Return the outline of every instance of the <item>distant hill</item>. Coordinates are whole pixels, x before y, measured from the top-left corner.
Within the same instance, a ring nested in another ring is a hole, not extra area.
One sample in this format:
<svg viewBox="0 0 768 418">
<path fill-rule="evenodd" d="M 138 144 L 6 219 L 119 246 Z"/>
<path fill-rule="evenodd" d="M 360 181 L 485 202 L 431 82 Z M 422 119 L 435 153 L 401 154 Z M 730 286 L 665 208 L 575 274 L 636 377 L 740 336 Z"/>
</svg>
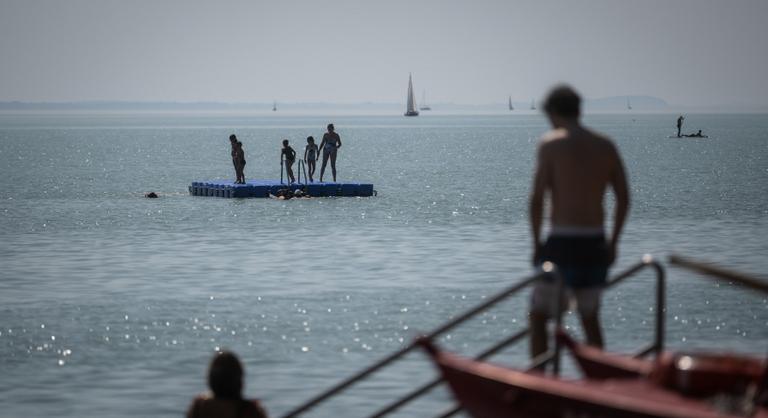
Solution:
<svg viewBox="0 0 768 418">
<path fill-rule="evenodd" d="M 669 106 L 665 100 L 656 97 L 648 96 L 616 96 L 607 98 L 587 99 L 584 104 L 585 111 L 610 111 L 627 110 L 627 100 L 631 105 L 632 109 L 646 111 L 656 110 L 661 111 L 666 110 Z"/>
</svg>

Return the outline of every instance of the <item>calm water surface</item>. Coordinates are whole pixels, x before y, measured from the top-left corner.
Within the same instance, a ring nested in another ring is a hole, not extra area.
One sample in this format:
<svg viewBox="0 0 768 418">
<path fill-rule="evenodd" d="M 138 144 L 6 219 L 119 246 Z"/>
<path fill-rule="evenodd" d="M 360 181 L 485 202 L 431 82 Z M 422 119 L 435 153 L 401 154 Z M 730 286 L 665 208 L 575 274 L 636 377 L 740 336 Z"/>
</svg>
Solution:
<svg viewBox="0 0 768 418">
<path fill-rule="evenodd" d="M 247 394 L 261 398 L 275 417 L 358 369 L 403 346 L 413 338 L 531 272 L 526 207 L 536 139 L 547 127 L 540 116 L 309 117 L 93 114 L 53 115 L 0 115 L 0 416 L 176 417 L 182 415 L 194 394 L 205 390 L 205 367 L 215 349 L 228 348 L 240 354 L 247 368 Z M 709 134 L 710 139 L 672 139 L 674 115 L 597 115 L 586 117 L 587 124 L 614 137 L 625 159 L 634 199 L 615 272 L 651 253 L 662 259 L 673 251 L 764 276 L 768 265 L 768 120 L 765 115 L 687 115 L 686 126 Z M 339 180 L 374 182 L 378 197 L 297 200 L 225 199 L 189 197 L 187 187 L 192 180 L 233 177 L 227 136 L 234 132 L 243 141 L 247 157 L 246 178 L 278 178 L 280 140 L 288 137 L 298 152 L 309 134 L 321 138 L 326 123 L 334 121 L 345 145 L 339 153 Z M 702 280 L 677 269 L 669 269 L 668 343 L 674 348 L 713 347 L 763 354 L 768 346 L 768 302 L 764 297 Z M 628 352 L 649 341 L 652 330 L 653 276 L 646 272 L 606 294 L 603 313 L 609 348 Z M 400 365 L 309 414 L 317 417 L 360 416 L 433 376 L 431 367 L 418 352 Z M 525 327 L 527 295 L 520 295 L 444 338 L 441 344 L 466 355 L 477 353 L 501 336 Z M 404 410 L 402 416 L 429 416 L 449 405 L 446 393 L 440 391 Z M 522 365 L 527 354 L 523 343 L 498 356 L 497 362 Z M 161 194 L 161 199 L 143 199 L 148 190 Z"/>
</svg>

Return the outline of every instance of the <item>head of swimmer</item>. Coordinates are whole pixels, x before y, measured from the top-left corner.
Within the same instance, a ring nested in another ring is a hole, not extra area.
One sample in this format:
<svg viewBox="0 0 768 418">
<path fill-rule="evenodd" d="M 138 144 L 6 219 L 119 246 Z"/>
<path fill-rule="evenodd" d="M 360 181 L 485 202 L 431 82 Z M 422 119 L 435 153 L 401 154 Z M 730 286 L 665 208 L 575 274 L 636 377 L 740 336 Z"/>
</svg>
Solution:
<svg viewBox="0 0 768 418">
<path fill-rule="evenodd" d="M 308 136 L 306 140 L 308 144 L 314 144 L 314 138 L 312 136 Z"/>
<path fill-rule="evenodd" d="M 328 132 L 334 132 L 335 127 L 334 126 L 332 123 L 330 124 L 328 124 L 327 127 Z"/>
<path fill-rule="evenodd" d="M 231 399 L 241 399 L 242 395 L 243 377 L 244 373 L 242 365 L 236 355 L 231 352 L 226 351 L 215 354 L 209 367 L 208 382 L 210 388 L 216 398 Z"/>
<path fill-rule="evenodd" d="M 288 147 L 289 144 L 289 140 L 288 139 L 284 139 L 282 142 L 282 144 L 284 147 Z"/>
</svg>

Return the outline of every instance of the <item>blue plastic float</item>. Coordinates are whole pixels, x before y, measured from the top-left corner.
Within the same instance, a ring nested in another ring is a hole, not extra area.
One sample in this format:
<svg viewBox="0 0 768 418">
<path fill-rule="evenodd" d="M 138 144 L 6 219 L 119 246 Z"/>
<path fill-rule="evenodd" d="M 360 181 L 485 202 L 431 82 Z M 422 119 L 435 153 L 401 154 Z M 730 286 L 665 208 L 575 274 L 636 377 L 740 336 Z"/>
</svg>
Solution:
<svg viewBox="0 0 768 418">
<path fill-rule="evenodd" d="M 282 183 L 278 180 L 254 180 L 248 181 L 244 184 L 236 184 L 230 180 L 212 180 L 210 181 L 194 181 L 189 188 L 190 194 L 194 196 L 205 196 L 231 198 L 266 198 L 276 194 L 278 190 L 285 189 L 295 190 L 300 189 L 306 191 L 311 197 L 327 197 L 336 196 L 359 197 L 369 197 L 374 195 L 373 184 L 359 183 L 343 183 L 331 182 L 299 183 L 288 184 Z"/>
</svg>

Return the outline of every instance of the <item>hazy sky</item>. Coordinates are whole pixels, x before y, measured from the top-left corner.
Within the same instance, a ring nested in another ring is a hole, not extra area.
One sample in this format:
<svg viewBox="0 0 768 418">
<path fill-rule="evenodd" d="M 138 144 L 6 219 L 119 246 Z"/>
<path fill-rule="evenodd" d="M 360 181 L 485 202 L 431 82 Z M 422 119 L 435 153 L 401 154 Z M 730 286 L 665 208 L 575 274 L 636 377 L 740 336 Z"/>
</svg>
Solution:
<svg viewBox="0 0 768 418">
<path fill-rule="evenodd" d="M 570 82 L 587 97 L 644 94 L 661 97 L 674 104 L 708 105 L 723 104 L 768 105 L 768 0 L 599 0 L 577 1 L 327 0 L 223 1 L 161 0 L 0 0 L 0 100 L 34 101 L 124 100 L 133 101 L 311 102 L 404 102 L 408 73 L 412 71 L 418 96 L 426 88 L 428 101 L 474 104 L 505 101 L 508 94 L 520 102 L 541 97 L 549 86 L 558 81 Z"/>
</svg>

